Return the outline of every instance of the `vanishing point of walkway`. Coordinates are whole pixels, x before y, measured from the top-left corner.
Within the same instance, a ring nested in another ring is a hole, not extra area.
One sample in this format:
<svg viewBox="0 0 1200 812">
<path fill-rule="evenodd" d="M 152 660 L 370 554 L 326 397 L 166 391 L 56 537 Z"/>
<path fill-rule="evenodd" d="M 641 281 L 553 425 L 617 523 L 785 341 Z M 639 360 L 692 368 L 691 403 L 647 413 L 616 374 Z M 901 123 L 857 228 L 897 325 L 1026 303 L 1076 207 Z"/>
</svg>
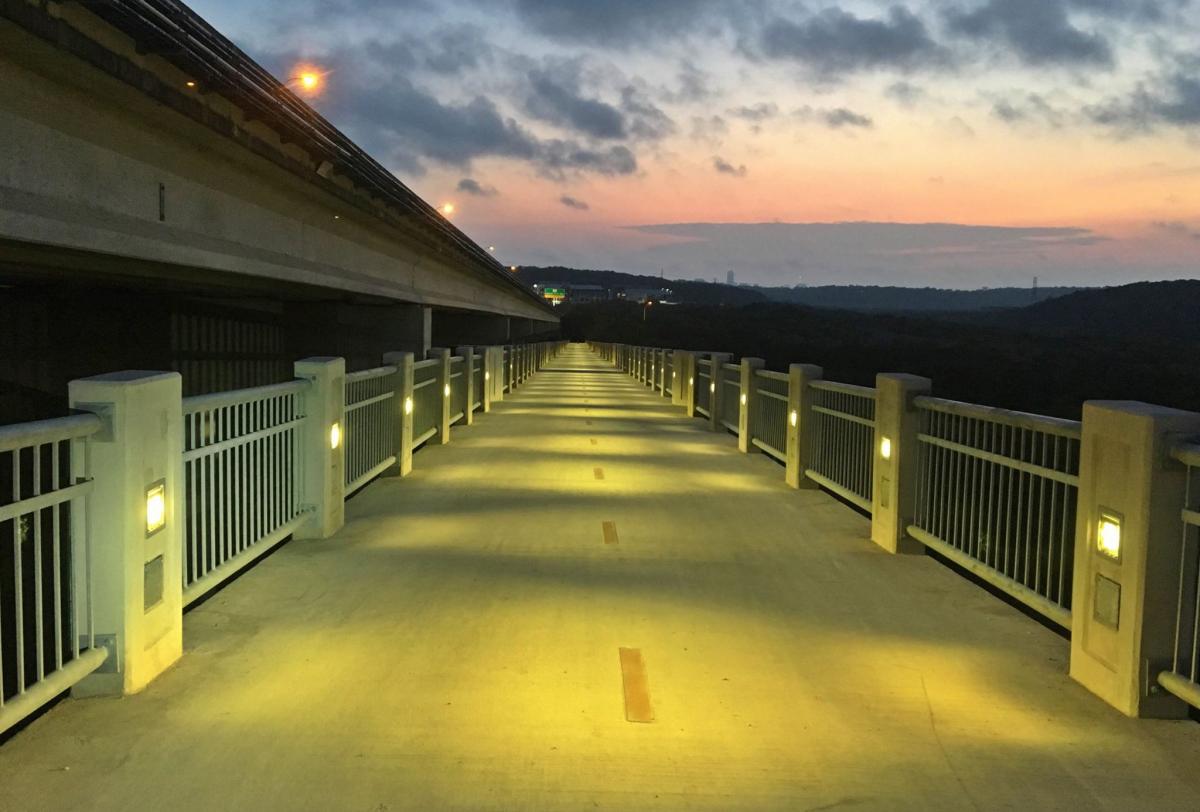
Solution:
<svg viewBox="0 0 1200 812">
<path fill-rule="evenodd" d="M 1067 642 L 929 558 L 890 556 L 869 544 L 867 521 L 821 492 L 788 490 L 778 467 L 764 455 L 740 455 L 730 437 L 713 434 L 575 344 L 516 394 L 470 428 L 455 428 L 455 443 L 424 449 L 410 478 L 375 482 L 348 504 L 346 529 L 328 541 L 290 543 L 185 617 L 185 659 L 138 697 L 64 702 L 0 749 L 0 810 L 97 810 L 775 809 L 1195 809 L 1200 802 L 1200 724 L 1126 720 L 1067 678 Z M 652 723 L 627 722 L 619 648 L 641 651 Z"/>
</svg>

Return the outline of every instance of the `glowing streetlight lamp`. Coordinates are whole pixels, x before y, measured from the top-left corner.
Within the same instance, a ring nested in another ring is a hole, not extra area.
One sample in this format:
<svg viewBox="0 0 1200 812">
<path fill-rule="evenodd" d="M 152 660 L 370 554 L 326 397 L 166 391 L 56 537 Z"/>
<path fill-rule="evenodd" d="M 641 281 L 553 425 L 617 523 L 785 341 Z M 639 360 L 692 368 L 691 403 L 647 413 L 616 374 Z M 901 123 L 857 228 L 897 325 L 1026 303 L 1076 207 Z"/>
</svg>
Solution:
<svg viewBox="0 0 1200 812">
<path fill-rule="evenodd" d="M 444 216 L 449 217 L 455 212 L 456 208 L 454 203 L 450 202 L 444 202 L 439 210 Z"/>
</svg>

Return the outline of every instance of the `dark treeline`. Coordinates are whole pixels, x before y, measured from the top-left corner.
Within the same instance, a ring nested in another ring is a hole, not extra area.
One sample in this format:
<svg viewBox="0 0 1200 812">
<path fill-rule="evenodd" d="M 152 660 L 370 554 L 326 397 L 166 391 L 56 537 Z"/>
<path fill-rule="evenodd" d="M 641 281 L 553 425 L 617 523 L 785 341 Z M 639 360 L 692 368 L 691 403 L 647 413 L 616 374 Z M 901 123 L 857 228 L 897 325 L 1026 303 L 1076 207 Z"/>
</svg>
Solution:
<svg viewBox="0 0 1200 812">
<path fill-rule="evenodd" d="M 563 315 L 564 334 L 574 340 L 588 339 L 684 349 L 731 352 L 736 356 L 762 357 L 771 369 L 784 370 L 792 361 L 822 365 L 828 379 L 870 386 L 877 372 L 906 372 L 931 377 L 938 396 L 1078 420 L 1084 399 L 1129 399 L 1200 411 L 1200 335 L 1194 327 L 1197 310 L 1165 303 L 1200 294 L 1200 282 L 1160 283 L 1158 297 L 1140 289 L 1128 301 L 1119 323 L 1106 322 L 1102 314 L 1118 312 L 1108 299 L 1121 297 L 1122 288 L 1109 289 L 1107 299 L 1094 298 L 1095 291 L 1086 291 L 1022 311 L 979 314 L 977 320 L 860 313 L 769 303 L 733 307 L 678 305 L 647 308 L 620 302 L 573 306 Z M 1155 323 L 1153 329 L 1137 330 L 1138 323 Z"/>
</svg>

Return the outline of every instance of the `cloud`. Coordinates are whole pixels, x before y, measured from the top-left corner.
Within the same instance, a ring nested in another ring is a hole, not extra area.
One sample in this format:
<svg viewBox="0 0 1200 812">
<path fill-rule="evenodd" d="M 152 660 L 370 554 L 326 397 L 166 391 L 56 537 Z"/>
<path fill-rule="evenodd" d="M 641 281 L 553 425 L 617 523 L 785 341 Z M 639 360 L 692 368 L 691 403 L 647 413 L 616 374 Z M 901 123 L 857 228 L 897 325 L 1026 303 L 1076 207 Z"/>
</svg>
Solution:
<svg viewBox="0 0 1200 812">
<path fill-rule="evenodd" d="M 690 137 L 694 140 L 702 141 L 714 144 L 718 144 L 729 131 L 729 126 L 725 119 L 717 114 L 706 117 L 700 116 L 693 117 L 691 122 Z"/>
<path fill-rule="evenodd" d="M 1153 228 L 1171 235 L 1181 237 L 1188 238 L 1192 240 L 1200 241 L 1200 228 L 1194 228 L 1186 223 L 1181 221 L 1155 221 L 1151 223 Z"/>
<path fill-rule="evenodd" d="M 628 129 L 631 136 L 646 140 L 660 140 L 675 133 L 676 126 L 673 120 L 662 110 L 658 107 L 637 87 L 630 85 L 621 89 L 621 109 L 628 117 Z"/>
<path fill-rule="evenodd" d="M 457 190 L 466 194 L 479 197 L 494 197 L 500 193 L 494 187 L 481 184 L 476 180 L 472 178 L 462 178 L 457 185 Z"/>
<path fill-rule="evenodd" d="M 553 179 L 563 180 L 569 172 L 589 172 L 609 176 L 633 175 L 638 169 L 636 157 L 627 147 L 621 145 L 598 149 L 584 146 L 572 141 L 552 140 L 539 145 L 536 161 L 542 174 Z"/>
<path fill-rule="evenodd" d="M 569 208 L 582 211 L 586 211 L 590 209 L 590 205 L 585 202 L 565 194 L 559 198 L 559 202 L 563 205 Z"/>
<path fill-rule="evenodd" d="M 1067 65 L 1109 67 L 1115 63 L 1110 43 L 1099 34 L 1081 30 L 1070 23 L 1065 0 L 988 0 L 984 4 L 971 10 L 951 9 L 944 14 L 948 30 L 976 41 L 989 41 L 1013 52 L 1022 63 L 1032 66 Z M 1097 7 L 1107 4 L 1096 2 Z"/>
<path fill-rule="evenodd" d="M 824 75 L 833 75 L 857 71 L 880 69 L 909 70 L 943 63 L 946 58 L 944 51 L 932 38 L 924 22 L 905 8 L 893 5 L 884 19 L 862 18 L 836 8 L 828 8 L 798 23 L 781 17 L 772 20 L 761 30 L 760 45 L 762 54 L 769 58 L 799 62 Z"/>
<path fill-rule="evenodd" d="M 1196 72 L 1200 67 L 1200 60 L 1185 60 L 1166 76 L 1158 78 L 1151 86 L 1144 83 L 1126 97 L 1112 98 L 1102 103 L 1085 107 L 1084 114 L 1090 121 L 1128 133 L 1151 131 L 1163 125 L 1177 127 L 1193 127 L 1200 124 L 1200 79 Z"/>
<path fill-rule="evenodd" d="M 584 97 L 580 92 L 576 81 L 566 70 L 531 70 L 527 76 L 530 88 L 525 104 L 526 110 L 532 115 L 540 119 L 569 128 L 588 136 L 599 139 L 624 139 L 627 134 L 625 118 L 616 107 L 598 100 Z"/>
<path fill-rule="evenodd" d="M 688 276 L 710 276 L 736 266 L 744 280 L 792 284 L 800 273 L 807 284 L 872 284 L 935 285 L 951 287 L 1027 284 L 1029 278 L 1051 266 L 1060 270 L 1069 262 L 1078 262 L 1077 278 L 1096 278 L 1092 247 L 1107 239 L 1086 227 L 1012 227 L 942 223 L 835 222 L 831 223 L 683 223 L 636 226 L 630 230 L 662 238 L 662 242 L 636 255 L 640 267 L 688 268 Z"/>
<path fill-rule="evenodd" d="M 926 91 L 921 87 L 910 82 L 901 80 L 890 84 L 884 91 L 884 95 L 905 107 L 912 107 L 924 100 L 927 96 Z"/>
<path fill-rule="evenodd" d="M 515 8 L 520 19 L 538 34 L 555 39 L 624 48 L 664 36 L 673 36 L 693 30 L 704 18 L 708 12 L 720 5 L 716 0 L 609 0 L 600 3 L 593 0 L 516 0 Z"/>
<path fill-rule="evenodd" d="M 873 120 L 868 116 L 855 112 L 843 107 L 827 109 L 804 106 L 794 111 L 793 116 L 799 120 L 809 122 L 814 121 L 819 122 L 832 129 L 839 129 L 847 127 L 868 129 L 873 127 Z"/>
<path fill-rule="evenodd" d="M 730 116 L 756 123 L 760 123 L 766 120 L 776 117 L 779 113 L 779 107 L 773 102 L 761 102 L 751 106 L 740 106 L 727 111 Z"/>
<path fill-rule="evenodd" d="M 1040 123 L 1055 129 L 1060 128 L 1066 123 L 1067 114 L 1050 104 L 1044 97 L 1036 93 L 1028 93 L 1023 99 L 1015 101 L 1004 99 L 995 102 L 992 107 L 992 115 L 1007 123 L 1013 124 L 1022 123 Z"/>
<path fill-rule="evenodd" d="M 718 156 L 713 156 L 713 167 L 718 173 L 730 175 L 736 177 L 745 177 L 748 173 L 747 167 L 744 164 L 735 166 Z"/>
</svg>

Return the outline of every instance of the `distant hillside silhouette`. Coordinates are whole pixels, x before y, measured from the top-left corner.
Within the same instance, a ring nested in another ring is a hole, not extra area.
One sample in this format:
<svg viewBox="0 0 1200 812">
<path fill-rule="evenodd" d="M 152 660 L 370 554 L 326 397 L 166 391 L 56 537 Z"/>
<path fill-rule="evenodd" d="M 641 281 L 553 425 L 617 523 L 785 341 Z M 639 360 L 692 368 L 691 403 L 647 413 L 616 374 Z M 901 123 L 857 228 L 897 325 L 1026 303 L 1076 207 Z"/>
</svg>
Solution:
<svg viewBox="0 0 1200 812">
<path fill-rule="evenodd" d="M 1118 335 L 1133 338 L 1156 338 L 1193 344 L 1200 341 L 1200 280 L 1176 280 L 1161 282 L 1144 282 L 1115 287 L 1082 290 L 1068 295 L 1004 314 L 995 314 L 988 317 L 994 323 L 1042 332 L 1087 335 Z"/>
<path fill-rule="evenodd" d="M 739 305 L 771 301 L 854 311 L 910 313 L 959 312 L 1021 307 L 1081 290 L 1073 287 L 1040 288 L 1036 293 L 1030 288 L 998 288 L 971 290 L 885 286 L 836 285 L 804 287 L 733 286 L 718 282 L 667 279 L 662 277 L 605 270 L 580 269 L 557 266 L 545 267 L 523 266 L 518 269 L 518 277 L 528 285 L 552 282 L 599 285 L 608 288 L 671 288 L 673 300 L 681 303 Z"/>
<path fill-rule="evenodd" d="M 621 302 L 573 306 L 564 313 L 563 330 L 567 337 L 698 350 L 716 350 L 764 358 L 769 368 L 783 371 L 792 361 L 823 365 L 828 379 L 871 385 L 877 372 L 906 372 L 931 377 L 936 395 L 994 406 L 1078 419 L 1083 401 L 1090 399 L 1133 399 L 1200 412 L 1200 337 L 1195 328 L 1200 282 L 1166 282 L 1087 291 L 1019 310 L 940 316 L 870 314 L 770 303 L 730 307 L 680 305 L 652 309 L 643 322 L 641 309 Z"/>
</svg>

